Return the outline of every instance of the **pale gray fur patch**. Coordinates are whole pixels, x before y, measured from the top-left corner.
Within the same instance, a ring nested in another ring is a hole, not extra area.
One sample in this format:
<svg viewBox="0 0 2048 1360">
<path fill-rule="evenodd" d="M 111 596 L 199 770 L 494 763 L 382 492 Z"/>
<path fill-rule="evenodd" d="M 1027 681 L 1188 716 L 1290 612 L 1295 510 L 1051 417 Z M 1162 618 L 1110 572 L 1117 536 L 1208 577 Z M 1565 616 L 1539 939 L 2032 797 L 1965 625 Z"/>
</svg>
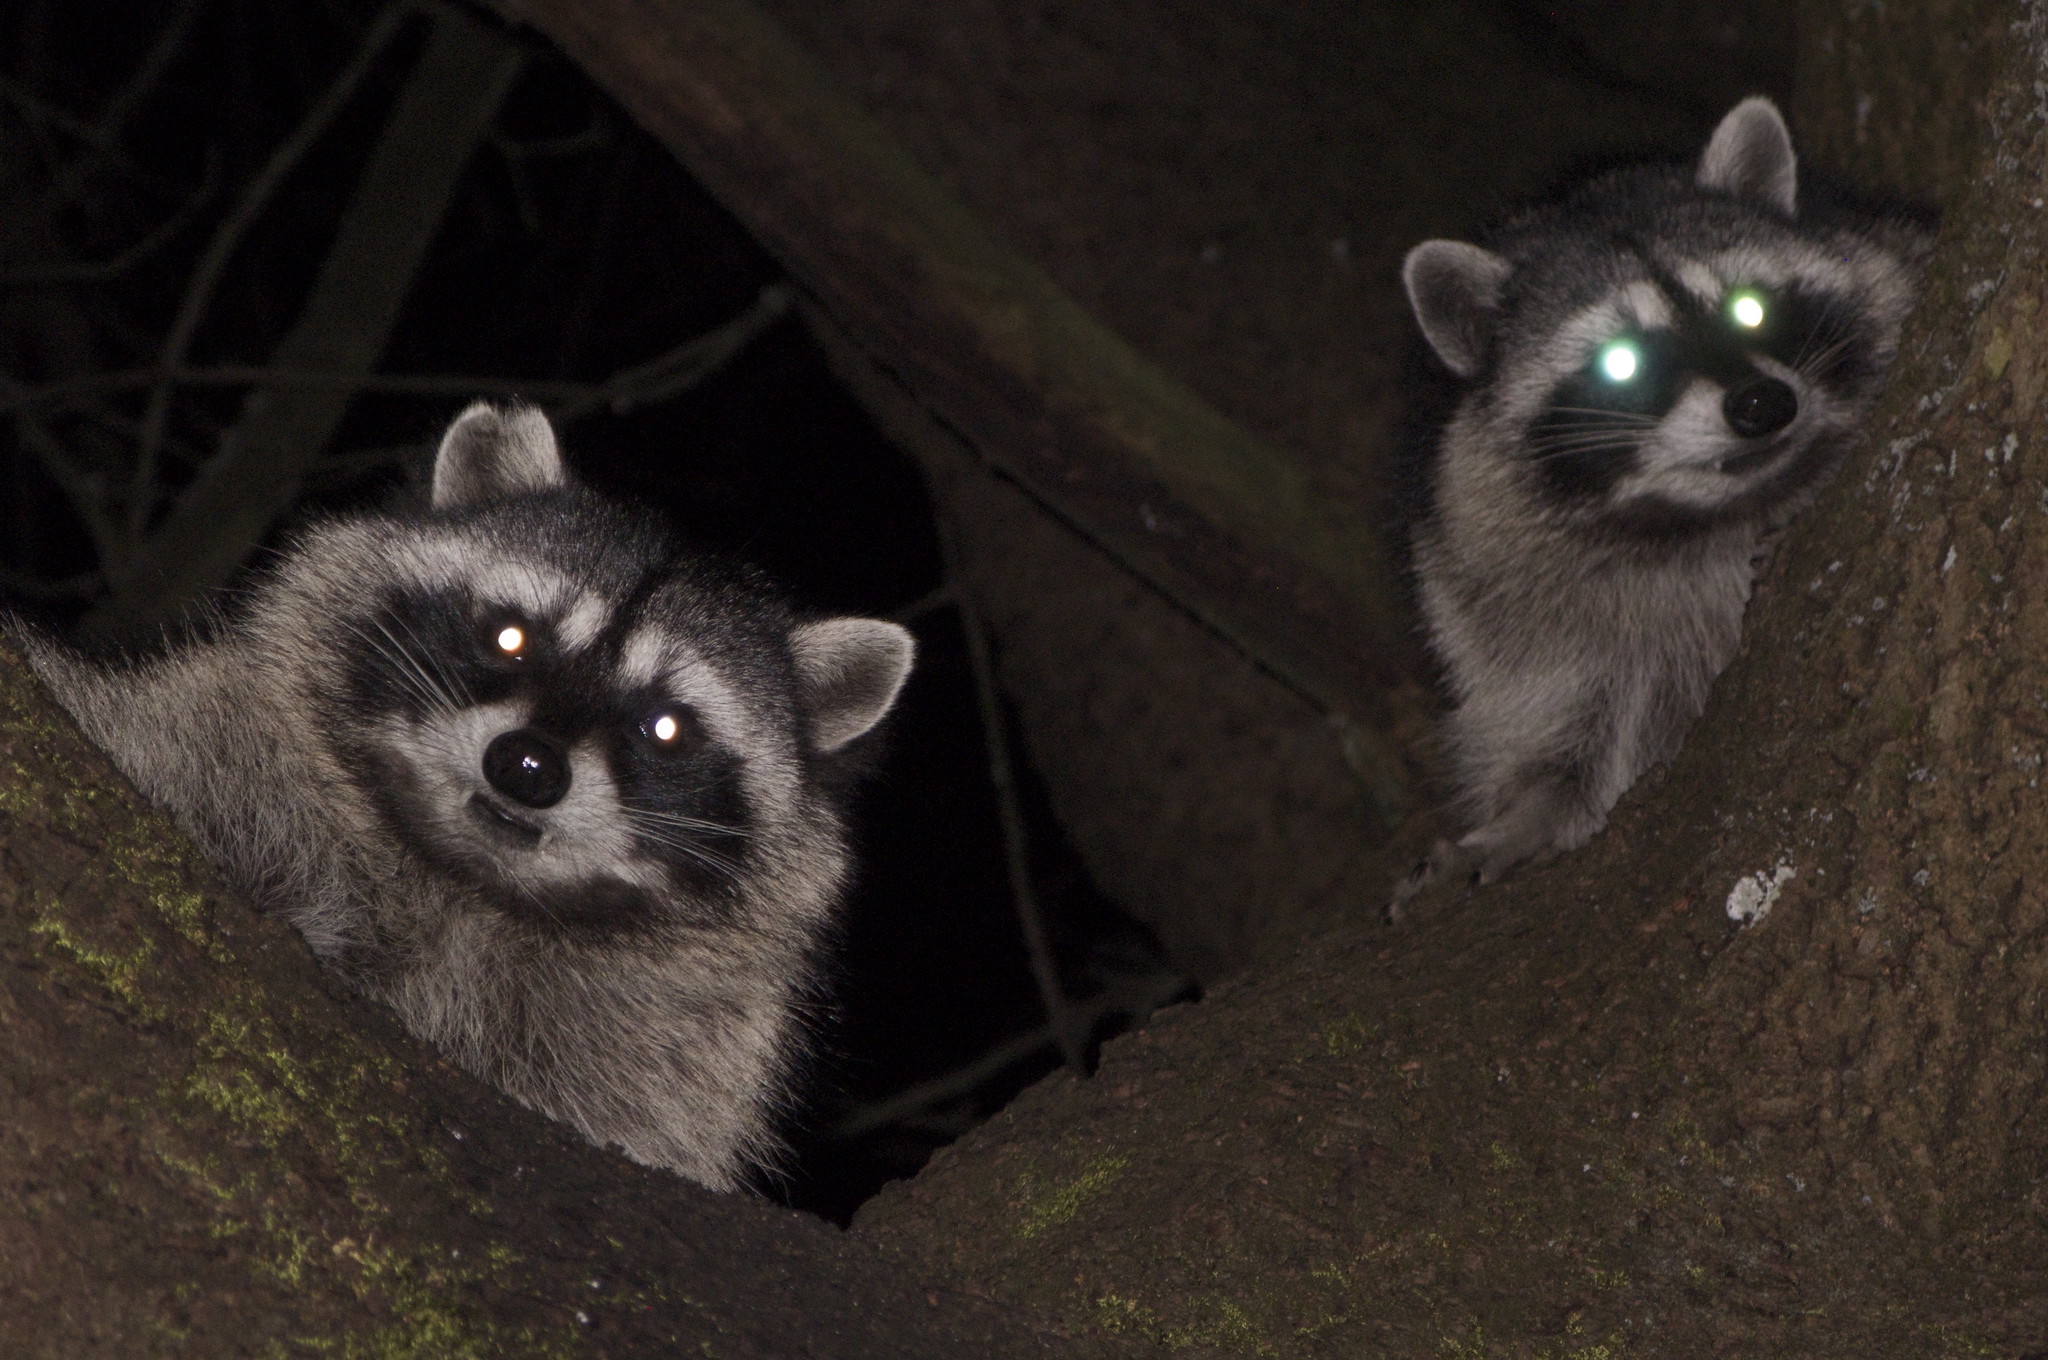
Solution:
<svg viewBox="0 0 2048 1360">
<path fill-rule="evenodd" d="M 594 593 L 578 592 L 556 620 L 555 627 L 562 644 L 572 650 L 585 650 L 597 640 L 611 620 L 611 611 L 606 602 Z"/>
<path fill-rule="evenodd" d="M 621 674 L 631 683 L 649 685 L 661 680 L 672 662 L 669 638 L 659 630 L 641 629 L 628 637 L 621 649 L 619 665 Z"/>
<path fill-rule="evenodd" d="M 1647 281 L 1638 281 L 1625 287 L 1618 300 L 1620 311 L 1640 327 L 1668 327 L 1674 322 L 1675 315 L 1671 302 L 1656 285 Z"/>
<path fill-rule="evenodd" d="M 1699 303 L 1717 307 L 1728 285 L 1725 274 L 1719 274 L 1708 264 L 1687 257 L 1667 262 L 1668 271 Z M 1767 282 L 1777 283 L 1782 280 L 1771 279 Z"/>
</svg>

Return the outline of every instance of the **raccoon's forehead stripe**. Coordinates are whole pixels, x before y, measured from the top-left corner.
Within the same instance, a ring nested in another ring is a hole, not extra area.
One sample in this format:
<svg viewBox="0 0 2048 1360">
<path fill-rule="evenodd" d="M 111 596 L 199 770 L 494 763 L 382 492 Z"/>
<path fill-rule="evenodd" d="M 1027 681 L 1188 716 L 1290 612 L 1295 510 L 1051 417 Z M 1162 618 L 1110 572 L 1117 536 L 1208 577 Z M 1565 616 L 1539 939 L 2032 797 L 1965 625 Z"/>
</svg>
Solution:
<svg viewBox="0 0 2048 1360">
<path fill-rule="evenodd" d="M 1710 308 L 1717 307 L 1728 285 L 1736 280 L 1728 279 L 1703 262 L 1687 259 L 1674 262 L 1670 268 L 1670 274 L 1696 302 Z M 1739 281 L 1753 283 L 1769 283 L 1774 281 L 1752 278 Z"/>
<path fill-rule="evenodd" d="M 596 642 L 610 622 L 610 612 L 602 598 L 592 592 L 578 592 L 573 604 L 555 622 L 557 637 L 565 647 L 573 651 L 580 651 L 588 648 Z"/>
<path fill-rule="evenodd" d="M 643 629 L 630 637 L 620 650 L 619 667 L 622 677 L 630 683 L 641 685 L 652 685 L 662 679 L 670 664 L 671 641 L 654 630 Z"/>
<path fill-rule="evenodd" d="M 1748 245 L 1719 252 L 1699 262 L 1724 288 L 1747 285 L 1781 288 L 1794 283 L 1829 291 L 1852 292 L 1864 284 L 1860 272 L 1850 261 L 1807 242 L 1781 243 L 1768 250 Z M 1718 302 L 1719 291 L 1707 300 Z"/>
<path fill-rule="evenodd" d="M 1638 282 L 1574 314 L 1558 328 L 1555 340 L 1544 348 L 1548 358 L 1542 380 L 1546 388 L 1560 378 L 1578 369 L 1595 349 L 1615 338 L 1618 333 L 1635 327 L 1650 328 L 1670 326 L 1672 313 L 1668 302 L 1652 283 Z"/>
<path fill-rule="evenodd" d="M 431 592 L 461 589 L 492 604 L 512 607 L 534 618 L 551 620 L 563 644 L 572 650 L 586 648 L 600 636 L 611 615 L 602 597 L 545 565 L 507 555 L 486 544 L 438 539 L 393 545 L 389 562 L 403 582 Z"/>
<path fill-rule="evenodd" d="M 1638 281 L 1627 286 L 1617 300 L 1621 309 L 1638 326 L 1649 328 L 1669 327 L 1675 324 L 1676 316 L 1670 300 L 1656 284 L 1648 281 Z"/>
</svg>

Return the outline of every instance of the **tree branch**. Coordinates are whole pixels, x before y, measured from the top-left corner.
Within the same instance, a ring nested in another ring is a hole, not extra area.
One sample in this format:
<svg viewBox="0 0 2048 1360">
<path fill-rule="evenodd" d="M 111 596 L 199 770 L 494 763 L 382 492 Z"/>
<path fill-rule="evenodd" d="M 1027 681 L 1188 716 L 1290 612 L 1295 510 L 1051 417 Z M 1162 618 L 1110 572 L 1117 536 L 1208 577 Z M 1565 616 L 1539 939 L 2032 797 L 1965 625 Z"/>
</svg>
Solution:
<svg viewBox="0 0 2048 1360">
<path fill-rule="evenodd" d="M 125 1360 L 169 1345 L 189 1360 L 265 1355 L 543 1357 L 712 1355 L 770 1360 L 799 1355 L 896 1360 L 1075 1355 L 1018 1312 L 990 1307 L 847 1240 L 824 1223 L 744 1194 L 717 1195 L 579 1143 L 571 1133 L 499 1097 L 414 1045 L 383 1009 L 342 994 L 289 928 L 219 889 L 169 822 L 146 808 L 44 695 L 11 645 L 0 639 L 0 1087 L 8 1096 L 0 1143 L 0 1331 L 11 1354 Z"/>
<path fill-rule="evenodd" d="M 1315 488 L 1294 460 L 1262 443 L 1166 376 L 1083 311 L 1040 270 L 998 244 L 965 207 L 926 174 L 764 15 L 745 0 L 503 0 L 505 9 L 539 24 L 650 128 L 753 231 L 868 356 L 975 451 L 1112 554 L 1304 695 L 1377 729 L 1389 721 L 1387 692 L 1407 652 L 1386 559 L 1369 525 Z"/>
<path fill-rule="evenodd" d="M 185 289 L 158 364 L 159 376 L 145 415 L 141 446 L 129 493 L 129 530 L 133 541 L 140 545 L 152 506 L 155 475 L 174 387 L 171 375 L 185 366 L 186 356 L 232 255 L 290 171 L 338 116 L 409 14 L 408 6 L 391 5 L 380 14 L 362 44 L 285 143 L 278 148 L 219 225 Z M 127 564 L 107 563 L 109 574 L 126 574 Z"/>
</svg>

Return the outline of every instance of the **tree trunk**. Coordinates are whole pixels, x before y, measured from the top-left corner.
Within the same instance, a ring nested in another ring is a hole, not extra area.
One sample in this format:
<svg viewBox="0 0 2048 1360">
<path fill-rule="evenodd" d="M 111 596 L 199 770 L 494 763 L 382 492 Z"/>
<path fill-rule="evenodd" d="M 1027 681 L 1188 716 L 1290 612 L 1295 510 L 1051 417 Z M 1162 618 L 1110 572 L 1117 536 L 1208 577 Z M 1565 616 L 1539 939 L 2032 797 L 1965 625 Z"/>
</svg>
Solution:
<svg viewBox="0 0 2048 1360">
<path fill-rule="evenodd" d="M 1105 1334 L 1230 1355 L 2025 1355 L 2048 1349 L 2048 1021 L 2048 828 L 2039 783 L 2048 729 L 2048 425 L 2041 408 L 2048 349 L 2039 339 L 2047 134 L 2037 96 L 2048 40 L 2039 6 L 1965 3 L 1808 14 L 1808 83 L 1836 64 L 1883 73 L 1862 87 L 1836 77 L 1824 141 L 1869 164 L 1912 167 L 1918 187 L 1950 191 L 1938 263 L 1869 439 L 1768 570 L 1751 608 L 1745 646 L 1678 761 L 1634 792 L 1593 845 L 1395 932 L 1351 931 L 1113 1046 L 1093 1082 L 1054 1079 L 862 1213 L 860 1236 L 937 1251 L 959 1274 Z"/>
<path fill-rule="evenodd" d="M 515 1356 L 944 1357 L 1090 1353 L 946 1283 L 925 1280 L 814 1219 L 741 1195 L 716 1195 L 584 1146 L 563 1128 L 515 1107 L 412 1044 L 383 1009 L 340 994 L 291 929 L 217 890 L 173 826 L 143 805 L 47 699 L 12 649 L 0 648 L 0 1069 L 0 1352 L 19 1358 L 297 1356 L 454 1358 Z"/>
</svg>

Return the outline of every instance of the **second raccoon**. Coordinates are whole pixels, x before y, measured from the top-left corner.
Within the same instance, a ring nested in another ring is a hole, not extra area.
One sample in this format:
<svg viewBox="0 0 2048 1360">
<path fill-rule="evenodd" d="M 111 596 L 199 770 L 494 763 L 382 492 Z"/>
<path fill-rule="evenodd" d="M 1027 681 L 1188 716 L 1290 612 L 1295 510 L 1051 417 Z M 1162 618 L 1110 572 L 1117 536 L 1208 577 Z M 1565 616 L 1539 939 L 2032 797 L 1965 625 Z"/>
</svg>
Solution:
<svg viewBox="0 0 2048 1360">
<path fill-rule="evenodd" d="M 1695 167 L 1640 165 L 1604 174 L 1508 221 L 1478 245 L 1437 239 L 1412 249 L 1403 280 L 1423 336 L 1465 390 L 1431 461 L 1428 504 L 1411 537 L 1426 635 L 1452 691 L 1447 740 L 1467 832 L 1439 846 L 1396 895 L 1396 907 L 1431 879 L 1457 875 L 1489 881 L 1520 861 L 1579 846 L 1600 829 L 1617 798 L 1652 764 L 1672 756 L 1734 651 L 1758 556 L 1831 470 L 1879 390 L 1931 241 L 1924 226 L 1903 216 L 1843 209 L 1801 197 L 1794 146 L 1775 106 L 1752 97 L 1724 117 Z"/>
</svg>

